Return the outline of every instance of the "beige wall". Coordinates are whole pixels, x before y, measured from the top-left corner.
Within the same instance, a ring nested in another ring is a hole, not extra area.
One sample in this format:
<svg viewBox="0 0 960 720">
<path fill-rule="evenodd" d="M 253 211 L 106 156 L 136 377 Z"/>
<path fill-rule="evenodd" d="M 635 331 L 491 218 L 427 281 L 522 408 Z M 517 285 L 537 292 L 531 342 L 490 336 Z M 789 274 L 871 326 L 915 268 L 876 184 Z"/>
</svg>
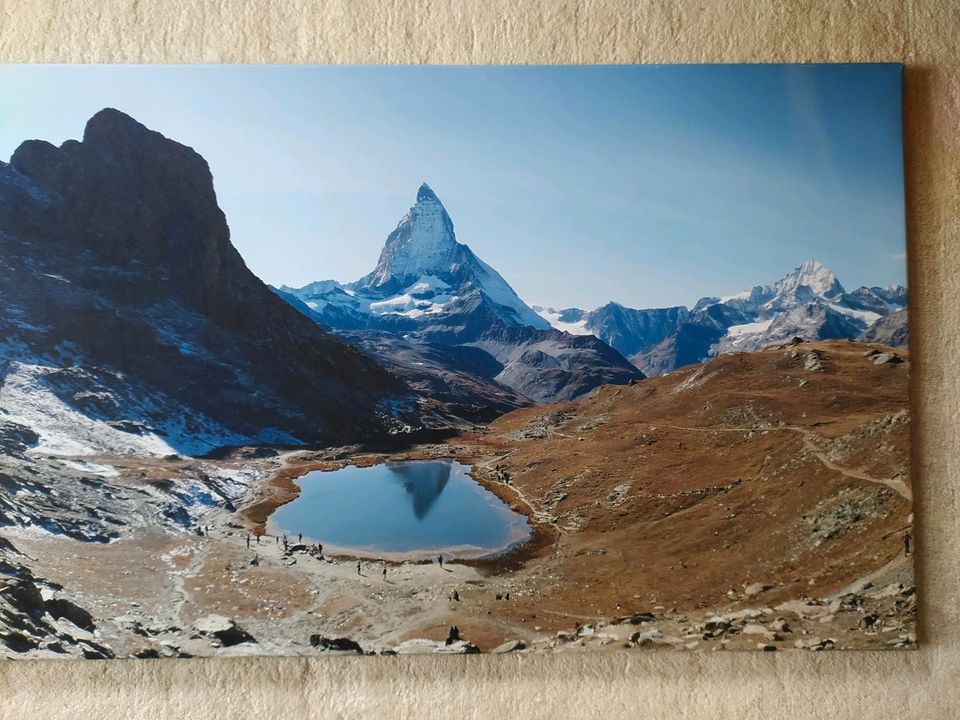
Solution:
<svg viewBox="0 0 960 720">
<path fill-rule="evenodd" d="M 761 1 L 695 0 L 664 2 L 525 0 L 369 1 L 310 2 L 306 0 L 238 1 L 0 0 L 0 60 L 11 62 L 337 62 L 576 63 L 901 60 L 906 63 L 907 186 L 915 426 L 915 485 L 922 649 L 915 652 L 865 653 L 695 654 L 635 653 L 609 656 L 287 659 L 0 663 L 0 718 L 206 717 L 468 717 L 795 718 L 960 718 L 960 476 L 960 226 L 960 0 Z"/>
</svg>

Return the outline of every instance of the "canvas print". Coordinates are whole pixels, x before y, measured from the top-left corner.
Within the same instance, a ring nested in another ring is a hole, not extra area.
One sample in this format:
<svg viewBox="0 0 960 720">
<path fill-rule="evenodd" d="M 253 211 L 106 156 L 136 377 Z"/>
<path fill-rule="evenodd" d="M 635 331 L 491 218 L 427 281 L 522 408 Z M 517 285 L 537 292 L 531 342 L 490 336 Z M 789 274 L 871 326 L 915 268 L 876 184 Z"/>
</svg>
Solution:
<svg viewBox="0 0 960 720">
<path fill-rule="evenodd" d="M 0 66 L 0 215 L 0 656 L 12 659 L 296 655 L 774 651 L 913 648 L 916 644 L 900 65 L 574 67 Z"/>
</svg>

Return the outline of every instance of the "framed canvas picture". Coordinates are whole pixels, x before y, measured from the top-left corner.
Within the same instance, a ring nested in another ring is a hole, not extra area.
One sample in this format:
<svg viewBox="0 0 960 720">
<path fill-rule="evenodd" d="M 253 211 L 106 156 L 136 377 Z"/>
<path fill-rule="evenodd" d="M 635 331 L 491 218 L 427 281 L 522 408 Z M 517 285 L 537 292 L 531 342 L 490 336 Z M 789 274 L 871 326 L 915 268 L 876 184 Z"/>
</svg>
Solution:
<svg viewBox="0 0 960 720">
<path fill-rule="evenodd" d="M 305 655 L 888 649 L 916 646 L 900 64 L 851 65 L 496 66 L 0 66 L 0 224 L 0 656 L 18 659 Z"/>
</svg>

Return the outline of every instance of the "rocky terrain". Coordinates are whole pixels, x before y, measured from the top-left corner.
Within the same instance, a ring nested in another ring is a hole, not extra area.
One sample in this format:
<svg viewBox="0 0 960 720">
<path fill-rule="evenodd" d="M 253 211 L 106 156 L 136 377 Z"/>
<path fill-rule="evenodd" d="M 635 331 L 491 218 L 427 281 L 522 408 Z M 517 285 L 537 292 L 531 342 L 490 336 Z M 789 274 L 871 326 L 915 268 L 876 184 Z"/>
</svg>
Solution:
<svg viewBox="0 0 960 720">
<path fill-rule="evenodd" d="M 149 130 L 121 112 L 107 109 L 90 118 L 81 141 L 70 140 L 57 147 L 38 139 L 24 142 L 0 169 L 0 367 L 4 379 L 0 399 L 5 421 L 34 429 L 42 445 L 59 442 L 56 424 L 70 413 L 101 424 L 101 441 L 113 435 L 114 445 L 139 444 L 151 437 L 168 451 L 194 452 L 239 442 L 342 442 L 417 424 L 414 401 L 406 384 L 284 303 L 249 271 L 230 241 L 226 220 L 217 205 L 210 169 L 199 153 Z"/>
<path fill-rule="evenodd" d="M 640 312 L 614 305 L 583 315 L 530 309 L 498 274 L 457 240 L 447 211 L 427 185 L 387 241 L 375 271 L 353 284 L 322 281 L 297 289 L 270 289 L 250 272 L 233 246 L 203 157 L 110 108 L 91 117 L 81 141 L 22 143 L 0 176 L 0 657 L 142 658 L 257 654 L 577 651 L 581 648 L 773 649 L 913 646 L 915 642 L 912 563 L 903 548 L 911 524 L 907 332 L 903 288 L 845 290 L 825 267 L 809 262 L 775 284 L 685 307 Z M 310 471 L 433 457 L 471 464 L 473 478 L 531 521 L 530 539 L 501 557 L 448 559 L 447 563 L 361 561 L 269 535 L 271 511 L 298 496 L 295 479 Z"/>
<path fill-rule="evenodd" d="M 93 496 L 75 495 L 85 530 L 9 526 L 2 530 L 0 609 L 5 629 L 0 648 L 8 657 L 189 655 L 526 652 L 639 649 L 667 650 L 900 648 L 914 646 L 916 601 L 911 558 L 904 554 L 902 533 L 912 527 L 907 390 L 910 358 L 901 350 L 846 341 L 792 342 L 754 353 L 736 353 L 628 386 L 603 386 L 581 401 L 519 409 L 496 420 L 485 432 L 462 432 L 446 441 L 383 454 L 353 446 L 316 450 L 238 449 L 219 459 L 169 458 L 163 462 L 126 455 L 47 460 L 70 465 L 76 486 L 96 488 Z M 533 521 L 533 539 L 504 557 L 444 563 L 363 561 L 360 575 L 351 557 L 326 557 L 267 535 L 257 540 L 271 509 L 297 494 L 291 479 L 311 469 L 434 457 L 455 457 L 472 465 L 475 478 Z M 454 625 L 461 639 L 444 642 Z M 53 491 L 69 492 L 65 478 Z"/>
</svg>

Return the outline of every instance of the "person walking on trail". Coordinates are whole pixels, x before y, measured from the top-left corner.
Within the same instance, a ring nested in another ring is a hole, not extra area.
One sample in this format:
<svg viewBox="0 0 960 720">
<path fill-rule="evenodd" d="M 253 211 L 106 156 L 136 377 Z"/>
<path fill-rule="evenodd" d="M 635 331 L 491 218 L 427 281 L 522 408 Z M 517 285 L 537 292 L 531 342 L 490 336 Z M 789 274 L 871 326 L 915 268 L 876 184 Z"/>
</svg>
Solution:
<svg viewBox="0 0 960 720">
<path fill-rule="evenodd" d="M 438 564 L 441 569 L 443 568 L 443 558 L 442 554 L 440 555 L 438 555 Z"/>
<path fill-rule="evenodd" d="M 256 542 L 259 546 L 260 543 L 261 535 L 262 534 L 258 533 L 256 535 Z"/>
<path fill-rule="evenodd" d="M 249 549 L 250 547 L 250 535 L 248 532 L 246 535 L 246 548 Z"/>
<path fill-rule="evenodd" d="M 298 533 L 298 543 L 302 543 L 302 532 L 300 533 Z"/>
<path fill-rule="evenodd" d="M 911 549 L 911 543 L 912 537 L 909 530 L 905 530 L 902 537 L 903 541 L 904 551 L 904 556 L 909 556 Z"/>
<path fill-rule="evenodd" d="M 284 552 L 288 552 L 288 541 L 285 535 L 283 538 L 283 542 Z"/>
<path fill-rule="evenodd" d="M 386 581 L 387 575 L 387 569 L 385 565 L 382 570 L 382 576 L 384 581 Z"/>
<path fill-rule="evenodd" d="M 359 561 L 357 564 L 357 572 L 358 576 L 361 576 L 362 575 L 361 570 L 361 564 Z"/>
</svg>

